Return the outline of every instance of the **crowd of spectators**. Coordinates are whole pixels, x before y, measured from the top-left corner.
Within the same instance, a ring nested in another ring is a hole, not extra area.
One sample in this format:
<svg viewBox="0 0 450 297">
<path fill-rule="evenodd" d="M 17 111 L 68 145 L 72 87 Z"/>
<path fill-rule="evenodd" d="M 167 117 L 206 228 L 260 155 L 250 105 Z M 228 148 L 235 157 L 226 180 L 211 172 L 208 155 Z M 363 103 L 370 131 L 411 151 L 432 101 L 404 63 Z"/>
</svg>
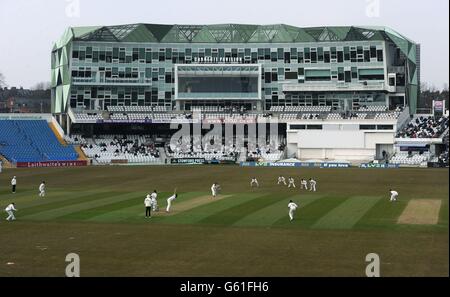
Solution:
<svg viewBox="0 0 450 297">
<path fill-rule="evenodd" d="M 129 139 L 125 134 L 121 137 L 115 136 L 110 142 L 109 140 L 98 143 L 101 152 L 108 152 L 110 147 L 115 148 L 114 153 L 115 156 L 118 156 L 122 154 L 131 154 L 135 156 L 151 156 L 155 158 L 159 158 L 159 152 L 156 148 L 152 142 L 148 143 L 140 142 L 139 139 Z M 86 149 L 87 144 L 81 146 Z M 90 144 L 88 148 L 92 148 L 92 144 Z"/>
<path fill-rule="evenodd" d="M 200 138 L 183 137 L 174 142 L 170 142 L 166 144 L 166 155 L 173 158 L 202 158 L 206 160 L 222 160 L 235 161 L 238 155 L 238 151 L 236 147 L 232 141 L 224 143 L 217 141 L 214 138 L 202 145 Z"/>
<path fill-rule="evenodd" d="M 438 117 L 438 118 L 430 116 L 428 117 L 421 116 L 414 119 L 410 122 L 402 129 L 397 133 L 396 138 L 437 138 L 441 137 L 443 132 L 445 132 L 448 128 L 448 117 Z"/>
</svg>

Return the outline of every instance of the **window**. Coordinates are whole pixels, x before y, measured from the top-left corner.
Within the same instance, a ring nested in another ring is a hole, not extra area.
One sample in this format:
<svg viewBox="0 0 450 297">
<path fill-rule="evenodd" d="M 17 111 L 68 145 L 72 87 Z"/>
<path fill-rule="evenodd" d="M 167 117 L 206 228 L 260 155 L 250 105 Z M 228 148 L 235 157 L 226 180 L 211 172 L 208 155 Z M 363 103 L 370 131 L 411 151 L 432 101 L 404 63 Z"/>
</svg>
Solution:
<svg viewBox="0 0 450 297">
<path fill-rule="evenodd" d="M 384 69 L 382 68 L 375 68 L 377 69 L 372 68 L 370 69 L 359 69 L 359 80 L 384 80 Z"/>
<path fill-rule="evenodd" d="M 338 67 L 338 80 L 340 81 L 344 81 L 345 79 L 344 72 L 344 68 L 342 67 Z"/>
<path fill-rule="evenodd" d="M 384 58 L 383 57 L 383 50 L 377 50 L 377 61 L 379 62 L 383 62 Z"/>
<path fill-rule="evenodd" d="M 370 52 L 369 50 L 365 50 L 364 53 L 364 62 L 370 62 Z"/>
<path fill-rule="evenodd" d="M 345 82 L 351 82 L 352 77 L 351 76 L 351 71 L 345 71 L 344 74 L 345 78 Z"/>
<path fill-rule="evenodd" d="M 361 130 L 376 130 L 376 125 L 360 125 L 359 128 Z"/>
<path fill-rule="evenodd" d="M 377 130 L 393 130 L 393 125 L 377 125 Z"/>
<path fill-rule="evenodd" d="M 337 54 L 337 59 L 338 63 L 342 63 L 344 62 L 344 58 L 343 53 L 342 51 L 338 51 Z"/>
<path fill-rule="evenodd" d="M 357 55 L 355 50 L 351 50 L 350 53 L 350 61 L 354 63 L 357 62 Z"/>
<path fill-rule="evenodd" d="M 271 78 L 272 82 L 277 81 L 278 81 L 278 77 L 277 72 L 272 72 L 271 74 Z"/>
<path fill-rule="evenodd" d="M 285 52 L 284 55 L 284 63 L 290 63 L 291 58 L 290 53 L 291 52 Z"/>
<path fill-rule="evenodd" d="M 317 63 L 317 54 L 314 50 L 312 53 L 311 51 L 311 63 Z"/>
<path fill-rule="evenodd" d="M 304 130 L 306 129 L 306 125 L 290 125 L 290 129 L 293 130 Z"/>
<path fill-rule="evenodd" d="M 284 58 L 284 52 L 283 48 L 278 48 L 277 51 L 277 56 L 278 60 L 280 60 Z"/>
<path fill-rule="evenodd" d="M 310 48 L 305 48 L 304 51 L 304 59 L 307 60 L 311 60 Z"/>
<path fill-rule="evenodd" d="M 395 77 L 389 77 L 389 86 L 395 86 Z"/>
<path fill-rule="evenodd" d="M 358 77 L 357 67 L 351 67 L 352 77 L 352 79 L 357 79 Z"/>
<path fill-rule="evenodd" d="M 298 76 L 297 72 L 285 72 L 285 79 L 297 79 L 298 77 Z"/>
<path fill-rule="evenodd" d="M 319 47 L 318 50 L 318 61 L 323 62 L 324 60 L 324 54 L 323 47 Z"/>
<path fill-rule="evenodd" d="M 344 60 L 346 61 L 350 61 L 350 52 L 349 47 L 344 47 Z"/>
<path fill-rule="evenodd" d="M 321 130 L 323 129 L 322 125 L 307 125 L 307 129 L 310 130 Z"/>
<path fill-rule="evenodd" d="M 324 62 L 326 63 L 330 63 L 330 53 L 329 51 L 325 51 L 324 54 Z"/>
<path fill-rule="evenodd" d="M 265 83 L 271 83 L 271 72 L 265 72 L 264 75 L 265 79 Z"/>
<path fill-rule="evenodd" d="M 377 57 L 377 53 L 376 48 L 375 46 L 371 46 L 370 49 L 370 58 L 375 58 Z"/>
<path fill-rule="evenodd" d="M 330 70 L 328 69 L 307 69 L 305 75 L 306 78 L 304 79 L 307 81 L 328 81 L 331 79 Z"/>
<path fill-rule="evenodd" d="M 302 52 L 298 52 L 298 63 L 304 63 L 304 53 Z"/>
</svg>

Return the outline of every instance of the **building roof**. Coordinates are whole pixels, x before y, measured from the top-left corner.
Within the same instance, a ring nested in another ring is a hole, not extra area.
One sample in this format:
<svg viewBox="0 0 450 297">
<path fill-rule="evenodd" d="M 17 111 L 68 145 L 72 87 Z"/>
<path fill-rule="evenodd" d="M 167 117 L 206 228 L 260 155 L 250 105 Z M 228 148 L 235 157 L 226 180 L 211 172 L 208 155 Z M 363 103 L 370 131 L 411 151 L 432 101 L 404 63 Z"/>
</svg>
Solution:
<svg viewBox="0 0 450 297">
<path fill-rule="evenodd" d="M 283 24 L 265 25 L 233 24 L 203 25 L 192 25 L 144 24 L 133 24 L 110 26 L 78 27 L 70 28 L 74 40 L 89 41 L 114 42 L 172 43 L 285 43 L 308 42 L 351 41 L 362 41 L 394 39 L 402 40 L 407 43 L 415 43 L 407 38 L 391 29 L 384 27 L 335 26 L 302 28 Z"/>
</svg>

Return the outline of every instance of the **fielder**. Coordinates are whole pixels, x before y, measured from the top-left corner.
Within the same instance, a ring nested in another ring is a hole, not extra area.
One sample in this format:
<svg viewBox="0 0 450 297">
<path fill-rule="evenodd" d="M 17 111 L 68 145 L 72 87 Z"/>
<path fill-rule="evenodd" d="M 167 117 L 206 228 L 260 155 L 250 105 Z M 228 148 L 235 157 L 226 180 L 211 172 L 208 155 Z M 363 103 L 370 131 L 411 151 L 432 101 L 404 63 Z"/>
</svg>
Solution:
<svg viewBox="0 0 450 297">
<path fill-rule="evenodd" d="M 151 218 L 151 213 L 152 205 L 151 196 L 152 195 L 148 194 L 145 199 L 144 201 L 145 209 L 146 209 L 145 216 L 147 218 Z"/>
<path fill-rule="evenodd" d="M 398 194 L 399 196 L 398 192 L 391 189 L 390 190 L 390 195 L 391 193 L 390 202 L 396 202 L 397 200 Z"/>
<path fill-rule="evenodd" d="M 44 181 L 40 184 L 39 189 L 39 197 L 45 197 L 45 181 Z"/>
<path fill-rule="evenodd" d="M 167 199 L 167 203 L 166 212 L 169 213 L 170 211 L 171 205 L 172 203 L 177 197 L 176 189 L 175 188 L 174 194 Z"/>
<path fill-rule="evenodd" d="M 290 187 L 296 188 L 295 183 L 295 182 L 294 178 L 290 177 L 288 179 L 288 188 L 292 188 Z"/>
<path fill-rule="evenodd" d="M 213 198 L 217 198 L 216 197 L 220 188 L 220 185 L 216 183 L 215 183 L 211 186 L 211 190 Z"/>
<path fill-rule="evenodd" d="M 307 181 L 306 180 L 302 178 L 301 181 L 301 189 L 309 190 L 308 189 Z"/>
<path fill-rule="evenodd" d="M 16 189 L 17 181 L 16 176 L 14 176 L 11 181 L 12 191 L 13 195 L 14 194 L 16 193 Z"/>
<path fill-rule="evenodd" d="M 16 219 L 14 215 L 14 211 L 18 211 L 17 210 L 15 207 L 15 203 L 12 203 L 8 205 L 5 209 L 6 213 L 7 211 L 8 217 L 6 219 L 7 221 L 14 220 Z"/>
<path fill-rule="evenodd" d="M 149 196 L 151 196 L 152 210 L 156 212 L 160 210 L 159 209 L 157 202 L 157 192 L 155 189 L 154 192 Z"/>
<path fill-rule="evenodd" d="M 286 181 L 284 176 L 279 176 L 278 179 L 278 183 L 276 184 L 280 185 L 282 182 L 285 186 L 286 185 Z"/>
<path fill-rule="evenodd" d="M 316 192 L 316 186 L 317 182 L 313 179 L 311 177 L 309 181 L 310 185 L 310 191 Z"/>
<path fill-rule="evenodd" d="M 250 184 L 252 188 L 255 184 L 257 188 L 258 186 L 259 188 L 259 185 L 258 180 L 254 177 L 253 177 Z"/>
<path fill-rule="evenodd" d="M 289 216 L 291 223 L 294 219 L 294 214 L 296 210 L 298 207 L 298 205 L 291 200 L 290 201 L 289 205 L 288 203 L 289 212 Z"/>
</svg>

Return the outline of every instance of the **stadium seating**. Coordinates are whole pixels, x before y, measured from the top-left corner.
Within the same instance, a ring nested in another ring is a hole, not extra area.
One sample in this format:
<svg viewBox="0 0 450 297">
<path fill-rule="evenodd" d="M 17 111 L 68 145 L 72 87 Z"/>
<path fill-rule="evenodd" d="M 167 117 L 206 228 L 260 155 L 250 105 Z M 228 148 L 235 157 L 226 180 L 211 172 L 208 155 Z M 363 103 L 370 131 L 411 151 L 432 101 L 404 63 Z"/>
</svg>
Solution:
<svg viewBox="0 0 450 297">
<path fill-rule="evenodd" d="M 427 117 L 420 116 L 415 118 L 405 126 L 402 130 L 397 133 L 396 138 L 438 138 L 442 136 L 444 132 L 448 129 L 449 122 L 447 117 L 443 117 L 435 118 L 431 116 Z"/>
<path fill-rule="evenodd" d="M 100 135 L 95 137 L 95 139 L 86 139 L 79 135 L 65 136 L 66 141 L 73 144 L 79 144 L 86 156 L 94 160 L 99 164 L 108 164 L 115 160 L 125 160 L 129 163 L 145 163 L 158 164 L 163 162 L 158 150 L 147 140 L 148 136 L 129 135 L 123 138 L 123 136 L 113 135 Z"/>
<path fill-rule="evenodd" d="M 411 154 L 411 155 L 406 152 L 399 152 L 393 156 L 390 162 L 394 164 L 411 165 L 411 166 L 416 165 L 420 165 L 425 163 L 430 160 L 430 153 L 426 152 L 422 154 Z"/>
<path fill-rule="evenodd" d="M 0 120 L 0 153 L 6 157 L 10 161 L 14 163 L 21 162 L 34 162 L 57 161 L 70 161 L 77 160 L 78 156 L 73 147 L 61 145 L 46 121 L 42 120 Z"/>
</svg>

